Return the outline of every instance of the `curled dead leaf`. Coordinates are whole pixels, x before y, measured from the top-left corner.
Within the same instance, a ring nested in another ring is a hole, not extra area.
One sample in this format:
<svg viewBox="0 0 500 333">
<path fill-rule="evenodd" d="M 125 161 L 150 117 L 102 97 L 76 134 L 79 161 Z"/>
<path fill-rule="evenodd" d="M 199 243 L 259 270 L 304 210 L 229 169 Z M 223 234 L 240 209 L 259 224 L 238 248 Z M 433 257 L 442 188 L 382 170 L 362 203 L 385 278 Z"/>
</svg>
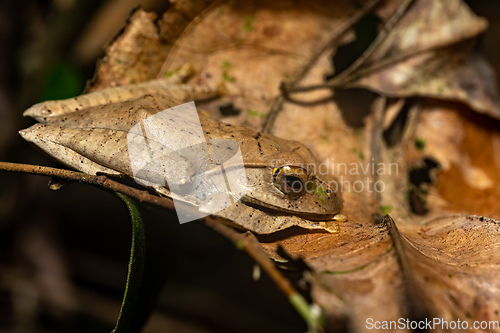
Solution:
<svg viewBox="0 0 500 333">
<path fill-rule="evenodd" d="M 475 47 L 475 37 L 486 29 L 488 21 L 473 14 L 464 2 L 458 0 L 450 1 L 439 1 L 421 0 L 413 3 L 401 20 L 389 33 L 385 39 L 366 60 L 363 64 L 346 79 L 345 86 L 367 88 L 391 97 L 400 97 L 423 96 L 463 102 L 475 110 L 495 118 L 500 118 L 500 99 L 493 71 L 483 56 Z"/>
</svg>

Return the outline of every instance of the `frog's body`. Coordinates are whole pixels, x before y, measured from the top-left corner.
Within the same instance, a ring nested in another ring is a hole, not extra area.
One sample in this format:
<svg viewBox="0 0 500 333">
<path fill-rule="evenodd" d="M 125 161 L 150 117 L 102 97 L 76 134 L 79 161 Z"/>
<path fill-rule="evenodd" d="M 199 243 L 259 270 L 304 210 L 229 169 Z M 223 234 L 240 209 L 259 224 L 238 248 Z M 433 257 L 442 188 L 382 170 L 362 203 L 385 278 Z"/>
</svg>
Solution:
<svg viewBox="0 0 500 333">
<path fill-rule="evenodd" d="M 136 91 L 133 86 L 114 88 L 80 96 L 73 99 L 40 103 L 28 109 L 25 114 L 36 119 L 40 123 L 19 132 L 25 139 L 33 143 L 59 162 L 86 173 L 95 174 L 99 172 L 114 175 L 126 174 L 133 177 L 127 145 L 127 133 L 134 125 L 159 112 L 190 101 L 203 99 L 217 95 L 217 89 L 178 85 L 178 78 L 143 83 Z M 270 233 L 292 226 L 298 226 L 308 229 L 323 229 L 333 233 L 337 231 L 337 225 L 331 221 L 342 208 L 341 194 L 336 191 L 336 181 L 331 175 L 317 175 L 319 163 L 308 149 L 299 142 L 285 140 L 246 128 L 217 121 L 199 114 L 206 141 L 213 139 L 233 140 L 239 145 L 245 166 L 247 179 L 242 200 L 214 214 L 232 221 L 238 227 L 262 234 Z M 292 188 L 288 192 L 277 184 L 280 180 L 286 187 L 290 179 L 300 181 L 307 188 L 299 193 Z M 190 198 L 177 198 L 201 209 L 210 202 L 199 202 Z M 186 169 L 177 172 L 185 173 L 178 177 L 187 183 L 195 170 Z M 167 188 L 157 187 L 158 192 L 172 196 Z M 166 137 L 170 131 L 166 128 Z"/>
</svg>

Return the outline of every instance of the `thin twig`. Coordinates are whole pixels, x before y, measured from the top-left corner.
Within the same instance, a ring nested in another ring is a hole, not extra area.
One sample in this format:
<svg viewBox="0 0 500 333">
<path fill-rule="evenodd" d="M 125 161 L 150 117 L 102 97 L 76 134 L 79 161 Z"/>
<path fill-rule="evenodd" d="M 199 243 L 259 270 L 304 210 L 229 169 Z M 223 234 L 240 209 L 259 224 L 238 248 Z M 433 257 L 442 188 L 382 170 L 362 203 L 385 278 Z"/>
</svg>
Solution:
<svg viewBox="0 0 500 333">
<path fill-rule="evenodd" d="M 415 103 L 408 112 L 407 120 L 404 127 L 400 145 L 396 157 L 396 161 L 398 166 L 402 172 L 402 174 L 408 174 L 409 170 L 409 167 L 407 163 L 407 150 L 412 140 L 417 128 L 417 124 L 419 123 L 419 118 L 422 108 L 421 100 L 420 102 L 417 98 L 416 100 L 409 101 Z M 397 177 L 398 189 L 399 193 L 410 188 L 409 179 L 408 177 Z M 409 200 L 407 200 L 401 196 L 396 196 L 399 200 L 399 206 L 404 208 L 405 213 L 411 211 Z"/>
<path fill-rule="evenodd" d="M 285 89 L 281 89 L 282 91 L 294 91 L 294 85 L 303 78 L 317 61 L 321 55 L 335 45 L 346 32 L 350 29 L 367 13 L 380 3 L 383 0 L 371 0 L 366 3 L 350 17 L 344 23 L 334 34 L 330 41 L 323 46 L 313 57 L 309 63 L 304 67 L 298 76 L 289 83 Z M 262 132 L 269 133 L 273 125 L 278 113 L 282 106 L 285 99 L 282 94 L 275 99 L 266 119 Z"/>
<path fill-rule="evenodd" d="M 266 118 L 262 131 L 264 133 L 270 133 L 270 132 L 278 114 L 278 113 L 282 106 L 284 101 L 284 97 L 280 94 L 274 101 L 272 106 Z"/>
<path fill-rule="evenodd" d="M 369 58 L 373 53 L 381 44 L 406 12 L 413 0 L 406 0 L 401 5 L 387 22 L 384 26 L 382 30 L 373 42 L 359 58 L 350 66 L 336 77 L 332 78 L 331 82 L 343 82 Z"/>
<path fill-rule="evenodd" d="M 401 5 L 386 23 L 381 31 L 376 38 L 359 58 L 356 59 L 353 64 L 336 76 L 331 79 L 325 84 L 319 84 L 300 87 L 293 87 L 287 90 L 286 93 L 305 92 L 319 89 L 330 88 L 335 88 L 343 85 L 351 80 L 355 71 L 360 68 L 373 53 L 381 44 L 385 40 L 389 33 L 400 20 L 407 11 L 413 0 L 406 0 Z"/>
<path fill-rule="evenodd" d="M 382 161 L 382 151 L 383 143 L 383 126 L 382 126 L 387 106 L 387 98 L 384 96 L 380 96 L 379 99 L 374 102 L 373 107 L 371 119 L 370 146 L 370 153 L 371 157 L 370 161 L 375 165 L 379 165 Z M 376 205 L 376 209 L 380 217 L 382 216 L 382 197 L 380 191 L 370 190 L 373 194 L 375 201 Z M 372 184 L 376 184 L 379 179 L 379 174 L 375 172 L 371 175 L 373 177 Z"/>
<path fill-rule="evenodd" d="M 111 191 L 123 193 L 136 199 L 141 202 L 147 202 L 167 209 L 174 210 L 175 208 L 171 199 L 167 198 L 163 198 L 153 195 L 146 191 L 137 189 L 123 184 L 113 180 L 104 175 L 90 175 L 75 171 L 44 166 L 24 164 L 4 162 L 0 162 L 0 170 L 20 173 L 41 175 L 55 177 L 62 179 L 88 184 L 103 188 Z"/>
</svg>

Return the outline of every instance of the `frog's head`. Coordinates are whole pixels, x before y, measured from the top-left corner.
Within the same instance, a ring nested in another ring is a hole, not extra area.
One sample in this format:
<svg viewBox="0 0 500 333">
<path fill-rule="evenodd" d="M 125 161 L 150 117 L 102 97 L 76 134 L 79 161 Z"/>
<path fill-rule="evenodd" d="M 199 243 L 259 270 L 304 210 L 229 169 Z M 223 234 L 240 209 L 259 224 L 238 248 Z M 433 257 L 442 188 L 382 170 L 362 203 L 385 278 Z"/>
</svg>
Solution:
<svg viewBox="0 0 500 333">
<path fill-rule="evenodd" d="M 337 179 L 320 168 L 320 164 L 312 155 L 307 157 L 307 162 L 302 155 L 291 152 L 278 155 L 271 161 L 270 165 L 264 168 L 246 168 L 248 183 L 247 195 L 243 199 L 251 204 L 260 206 L 275 212 L 291 214 L 312 220 L 327 220 L 342 210 L 343 203 Z"/>
</svg>

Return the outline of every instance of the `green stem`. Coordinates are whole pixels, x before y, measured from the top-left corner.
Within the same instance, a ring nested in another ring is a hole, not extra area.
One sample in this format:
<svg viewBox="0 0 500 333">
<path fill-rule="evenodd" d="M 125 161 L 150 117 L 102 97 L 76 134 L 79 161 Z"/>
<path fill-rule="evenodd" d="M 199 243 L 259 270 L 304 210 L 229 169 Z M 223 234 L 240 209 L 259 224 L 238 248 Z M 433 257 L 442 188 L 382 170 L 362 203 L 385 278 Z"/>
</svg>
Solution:
<svg viewBox="0 0 500 333">
<path fill-rule="evenodd" d="M 115 327 L 112 333 L 127 333 L 135 331 L 135 316 L 141 293 L 141 288 L 143 280 L 145 267 L 146 247 L 146 236 L 144 222 L 137 201 L 122 193 L 114 192 L 128 206 L 132 221 L 132 241 L 131 252 L 128 271 L 126 287 L 119 316 Z"/>
<path fill-rule="evenodd" d="M 309 332 L 317 332 L 321 325 L 319 321 L 320 317 L 313 313 L 311 307 L 308 303 L 303 296 L 298 293 L 294 293 L 289 297 L 289 301 L 296 310 L 301 316 L 308 325 Z"/>
</svg>

